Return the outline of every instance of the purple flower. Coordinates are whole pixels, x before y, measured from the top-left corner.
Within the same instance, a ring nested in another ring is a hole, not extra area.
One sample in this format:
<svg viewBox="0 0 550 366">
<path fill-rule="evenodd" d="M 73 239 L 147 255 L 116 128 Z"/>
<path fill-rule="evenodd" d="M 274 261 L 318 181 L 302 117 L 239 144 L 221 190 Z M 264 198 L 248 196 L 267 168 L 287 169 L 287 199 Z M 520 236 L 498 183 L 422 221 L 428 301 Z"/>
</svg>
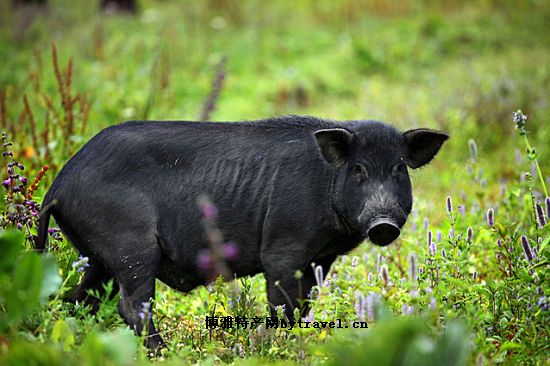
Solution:
<svg viewBox="0 0 550 366">
<path fill-rule="evenodd" d="M 446 256 L 446 251 L 444 248 L 441 250 L 441 254 L 444 259 Z"/>
<path fill-rule="evenodd" d="M 522 235 L 521 238 L 521 242 L 522 246 L 525 256 L 528 261 L 532 261 L 533 259 L 533 253 L 532 253 L 528 238 L 524 235 Z"/>
<path fill-rule="evenodd" d="M 81 254 L 78 259 L 72 263 L 72 267 L 75 268 L 76 268 L 77 272 L 83 272 L 85 269 L 86 268 L 90 266 L 88 262 L 89 262 L 89 258 L 87 257 L 83 257 Z"/>
<path fill-rule="evenodd" d="M 417 277 L 417 258 L 415 253 L 411 252 L 408 256 L 409 268 L 409 278 L 411 282 L 415 281 Z"/>
<path fill-rule="evenodd" d="M 27 178 L 25 177 L 20 177 L 19 179 L 22 184 L 25 185 L 27 184 Z"/>
<path fill-rule="evenodd" d="M 542 206 L 538 203 L 536 203 L 536 206 L 537 220 L 540 228 L 544 227 L 546 225 L 546 221 Z"/>
<path fill-rule="evenodd" d="M 467 232 L 467 241 L 470 242 L 472 241 L 473 237 L 473 229 L 472 227 L 468 227 Z"/>
<path fill-rule="evenodd" d="M 352 267 L 355 268 L 356 268 L 356 267 L 358 263 L 358 257 L 356 256 L 354 256 L 352 260 Z"/>
<path fill-rule="evenodd" d="M 490 227 L 493 227 L 495 222 L 494 221 L 494 210 L 493 208 L 489 208 L 487 212 L 487 222 Z"/>
<path fill-rule="evenodd" d="M 387 266 L 385 264 L 380 267 L 380 269 L 379 276 L 382 281 L 384 286 L 388 286 L 387 285 L 389 281 L 389 275 Z"/>
<path fill-rule="evenodd" d="M 356 314 L 360 321 L 364 321 L 365 319 L 366 304 L 366 300 L 365 296 L 358 291 L 356 293 L 356 299 L 355 308 Z"/>
<path fill-rule="evenodd" d="M 447 212 L 449 215 L 451 214 L 453 210 L 453 206 L 451 197 L 449 196 L 447 196 L 446 201 L 446 206 Z"/>
<path fill-rule="evenodd" d="M 151 317 L 151 304 L 147 301 L 145 302 L 143 302 L 142 305 L 140 312 L 139 311 L 138 316 L 144 323 L 149 321 Z"/>
<path fill-rule="evenodd" d="M 432 311 L 435 311 L 437 308 L 437 302 L 435 298 L 436 297 L 431 297 L 429 306 Z"/>
<path fill-rule="evenodd" d="M 478 272 L 476 271 L 475 270 L 472 276 L 475 281 L 478 277 Z"/>
<path fill-rule="evenodd" d="M 546 216 L 550 218 L 550 197 L 546 197 L 545 201 L 546 211 Z"/>
<path fill-rule="evenodd" d="M 200 269 L 205 272 L 206 272 L 210 271 L 213 267 L 213 262 L 212 257 L 209 251 L 205 250 L 200 253 L 199 254 L 197 258 L 197 264 L 199 268 Z"/>
<path fill-rule="evenodd" d="M 11 178 L 8 178 L 2 182 L 2 185 L 7 188 L 9 188 L 9 185 L 10 187 L 12 181 Z"/>
<path fill-rule="evenodd" d="M 436 235 L 436 240 L 437 242 L 441 242 L 442 238 L 442 232 L 439 230 L 437 230 Z"/>
<path fill-rule="evenodd" d="M 427 217 L 425 217 L 423 221 L 423 224 L 424 230 L 427 230 L 429 225 L 429 221 Z"/>
<path fill-rule="evenodd" d="M 368 281 L 369 283 L 372 282 L 372 274 L 370 271 L 368 274 Z"/>
<path fill-rule="evenodd" d="M 205 219 L 209 219 L 211 220 L 216 218 L 217 216 L 217 209 L 212 202 L 204 202 L 201 206 L 201 212 L 203 216 Z"/>
<path fill-rule="evenodd" d="M 404 303 L 402 307 L 402 315 L 411 315 L 413 312 L 414 311 L 414 307 L 411 306 Z"/>
<path fill-rule="evenodd" d="M 457 206 L 457 208 L 461 216 L 465 216 L 466 212 L 466 209 L 464 204 L 461 204 Z"/>
<path fill-rule="evenodd" d="M 239 253 L 237 245 L 233 242 L 228 242 L 223 245 L 223 254 L 226 259 L 231 261 L 237 259 Z"/>
<path fill-rule="evenodd" d="M 525 129 L 527 117 L 527 115 L 524 115 L 521 110 L 516 110 L 518 111 L 513 112 L 513 121 L 515 124 L 515 128 L 519 130 L 520 135 L 524 135 L 526 133 Z"/>
</svg>

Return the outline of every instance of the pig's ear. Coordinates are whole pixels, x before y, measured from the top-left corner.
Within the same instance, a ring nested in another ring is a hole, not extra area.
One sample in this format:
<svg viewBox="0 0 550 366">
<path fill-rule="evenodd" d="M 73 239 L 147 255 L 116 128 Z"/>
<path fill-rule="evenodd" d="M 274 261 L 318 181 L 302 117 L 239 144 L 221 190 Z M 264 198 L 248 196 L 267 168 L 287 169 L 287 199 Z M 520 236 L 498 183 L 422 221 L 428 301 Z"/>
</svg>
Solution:
<svg viewBox="0 0 550 366">
<path fill-rule="evenodd" d="M 335 128 L 333 129 L 324 129 L 316 131 L 314 134 L 324 159 L 331 164 L 337 167 L 343 164 L 346 155 L 353 140 L 353 135 L 347 130 L 340 128 Z"/>
<path fill-rule="evenodd" d="M 405 161 L 407 165 L 414 169 L 422 166 L 430 162 L 437 153 L 443 144 L 449 137 L 448 135 L 442 132 L 426 129 L 415 129 L 404 132 L 405 143 L 407 148 L 407 154 Z"/>
</svg>

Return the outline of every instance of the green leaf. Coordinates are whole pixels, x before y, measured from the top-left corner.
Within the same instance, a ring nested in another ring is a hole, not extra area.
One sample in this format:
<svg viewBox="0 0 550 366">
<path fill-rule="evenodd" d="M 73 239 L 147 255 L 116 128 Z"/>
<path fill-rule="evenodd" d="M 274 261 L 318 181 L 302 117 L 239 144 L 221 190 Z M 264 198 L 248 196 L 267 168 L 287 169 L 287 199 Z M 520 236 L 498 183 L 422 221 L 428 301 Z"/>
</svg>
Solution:
<svg viewBox="0 0 550 366">
<path fill-rule="evenodd" d="M 0 272 L 10 272 L 14 266 L 17 256 L 22 248 L 23 246 L 24 236 L 22 232 L 13 230 L 0 231 Z"/>
<path fill-rule="evenodd" d="M 41 256 L 43 267 L 43 273 L 41 289 L 40 296 L 40 301 L 44 301 L 53 293 L 58 289 L 62 282 L 62 279 L 58 272 L 58 268 L 53 255 Z"/>
<path fill-rule="evenodd" d="M 6 294 L 6 308 L 9 320 L 12 323 L 17 321 L 30 312 L 39 302 L 44 271 L 41 257 L 36 253 L 28 252 L 15 268 L 13 276 L 13 282 Z"/>
<path fill-rule="evenodd" d="M 72 330 L 67 322 L 63 320 L 58 320 L 54 325 L 52 331 L 51 338 L 53 342 L 62 344 L 63 350 L 67 352 L 71 350 L 72 344 L 73 346 L 75 342 L 75 338 Z"/>
</svg>

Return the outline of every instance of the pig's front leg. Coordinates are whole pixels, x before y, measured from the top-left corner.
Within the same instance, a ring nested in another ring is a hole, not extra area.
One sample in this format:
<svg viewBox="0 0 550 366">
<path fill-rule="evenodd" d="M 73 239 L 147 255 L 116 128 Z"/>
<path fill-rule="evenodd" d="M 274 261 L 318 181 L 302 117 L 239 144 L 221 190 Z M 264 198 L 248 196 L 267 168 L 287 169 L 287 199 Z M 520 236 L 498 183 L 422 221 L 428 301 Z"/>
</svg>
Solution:
<svg viewBox="0 0 550 366">
<path fill-rule="evenodd" d="M 287 258 L 264 256 L 262 262 L 264 266 L 267 285 L 267 289 L 268 299 L 272 316 L 277 316 L 276 307 L 284 304 L 286 317 L 290 320 L 299 320 L 294 318 L 294 309 L 299 307 L 302 318 L 309 311 L 310 305 L 307 300 L 312 288 L 316 283 L 314 272 L 310 262 L 306 264 L 296 262 L 296 258 Z M 323 267 L 323 273 L 326 276 L 335 257 L 331 256 L 322 259 L 314 263 Z M 296 270 L 302 271 L 302 277 L 299 279 L 296 278 Z"/>
</svg>

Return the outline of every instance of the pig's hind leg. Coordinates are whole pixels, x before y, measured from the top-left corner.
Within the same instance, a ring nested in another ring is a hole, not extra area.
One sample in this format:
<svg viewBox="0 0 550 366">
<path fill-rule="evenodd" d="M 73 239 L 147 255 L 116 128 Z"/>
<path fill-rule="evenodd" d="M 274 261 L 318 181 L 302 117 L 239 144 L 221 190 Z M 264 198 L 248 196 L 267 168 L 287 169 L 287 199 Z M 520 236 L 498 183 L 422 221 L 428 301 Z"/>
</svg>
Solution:
<svg viewBox="0 0 550 366">
<path fill-rule="evenodd" d="M 155 296 L 155 279 L 157 274 L 161 256 L 161 252 L 155 235 L 141 235 L 137 233 L 128 233 L 124 236 L 112 241 L 118 243 L 124 243 L 123 255 L 113 255 L 108 258 L 108 265 L 112 270 L 119 285 L 120 291 L 119 313 L 130 327 L 140 336 L 144 330 L 147 334 L 145 342 L 148 348 L 157 351 L 166 345 L 157 332 L 152 320 L 152 307 L 151 302 Z M 133 248 L 129 252 L 128 248 Z"/>
</svg>

